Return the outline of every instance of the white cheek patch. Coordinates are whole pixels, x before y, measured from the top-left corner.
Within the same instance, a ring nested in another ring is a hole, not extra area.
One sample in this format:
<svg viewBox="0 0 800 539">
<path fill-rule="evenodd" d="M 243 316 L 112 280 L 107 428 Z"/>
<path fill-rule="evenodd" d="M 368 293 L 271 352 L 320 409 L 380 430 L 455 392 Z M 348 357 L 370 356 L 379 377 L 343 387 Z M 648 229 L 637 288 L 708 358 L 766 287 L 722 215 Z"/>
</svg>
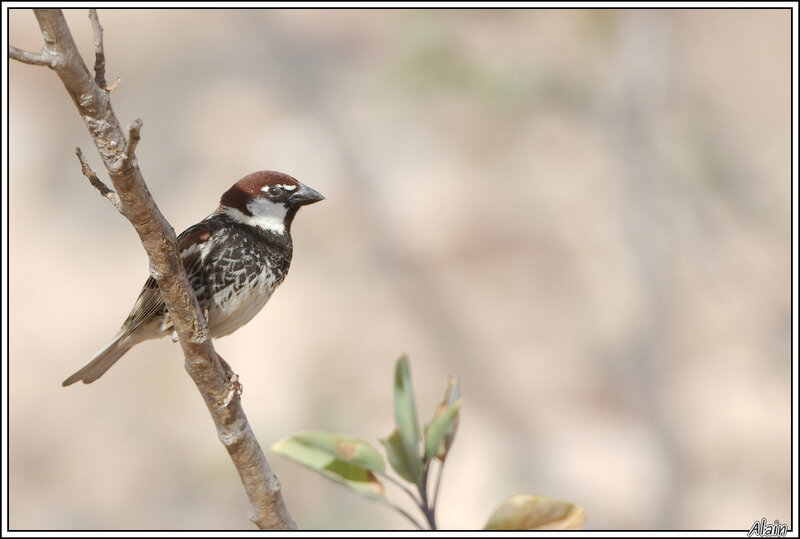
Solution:
<svg viewBox="0 0 800 539">
<path fill-rule="evenodd" d="M 256 198 L 247 203 L 247 208 L 252 215 L 246 215 L 242 212 L 234 208 L 225 208 L 230 216 L 239 222 L 281 235 L 286 232 L 284 221 L 286 216 L 287 210 L 284 204 L 276 204 L 265 199 Z"/>
</svg>

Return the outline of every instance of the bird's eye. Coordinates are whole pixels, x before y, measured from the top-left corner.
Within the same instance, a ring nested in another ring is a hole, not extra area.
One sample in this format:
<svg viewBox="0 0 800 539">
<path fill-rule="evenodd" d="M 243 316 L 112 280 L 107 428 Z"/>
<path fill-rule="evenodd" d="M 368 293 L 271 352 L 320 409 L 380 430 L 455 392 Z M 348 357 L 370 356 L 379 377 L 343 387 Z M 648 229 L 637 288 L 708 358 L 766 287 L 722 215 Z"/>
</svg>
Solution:
<svg viewBox="0 0 800 539">
<path fill-rule="evenodd" d="M 277 196 L 281 194 L 282 190 L 278 187 L 276 186 L 271 186 L 268 191 L 269 195 L 273 196 Z"/>
</svg>

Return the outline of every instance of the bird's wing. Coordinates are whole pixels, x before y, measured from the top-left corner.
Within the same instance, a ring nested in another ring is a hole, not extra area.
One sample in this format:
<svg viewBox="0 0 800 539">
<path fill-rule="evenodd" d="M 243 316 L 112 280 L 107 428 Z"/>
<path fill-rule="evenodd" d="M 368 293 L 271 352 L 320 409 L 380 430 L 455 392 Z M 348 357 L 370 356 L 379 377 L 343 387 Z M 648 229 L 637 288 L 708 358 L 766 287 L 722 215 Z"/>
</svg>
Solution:
<svg viewBox="0 0 800 539">
<path fill-rule="evenodd" d="M 194 276 L 198 274 L 207 251 L 204 247 L 205 242 L 211 237 L 212 229 L 206 222 L 200 222 L 183 232 L 178 238 L 178 245 L 182 261 L 188 278 L 191 283 Z M 142 289 L 129 316 L 123 325 L 124 336 L 129 335 L 144 324 L 152 321 L 155 316 L 166 310 L 166 306 L 157 283 L 151 275 L 147 280 Z M 168 331 L 171 326 L 171 321 L 168 321 L 168 327 L 161 328 Z"/>
</svg>

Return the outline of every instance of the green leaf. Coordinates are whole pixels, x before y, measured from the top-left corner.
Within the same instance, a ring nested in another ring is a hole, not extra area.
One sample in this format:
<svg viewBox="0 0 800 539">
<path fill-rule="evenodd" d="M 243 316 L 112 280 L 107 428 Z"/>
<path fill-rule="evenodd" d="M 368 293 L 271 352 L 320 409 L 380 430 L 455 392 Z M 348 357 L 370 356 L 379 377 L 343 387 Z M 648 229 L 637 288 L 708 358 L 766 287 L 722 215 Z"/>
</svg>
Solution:
<svg viewBox="0 0 800 539">
<path fill-rule="evenodd" d="M 413 455 L 420 461 L 420 429 L 415 404 L 409 364 L 407 356 L 403 355 L 397 362 L 395 371 L 394 388 L 395 421 L 398 433 L 403 445 L 406 458 L 413 461 Z"/>
<path fill-rule="evenodd" d="M 386 450 L 388 460 L 393 469 L 402 477 L 408 481 L 416 484 L 420 479 L 422 472 L 422 462 L 420 456 L 415 452 L 409 453 L 402 441 L 399 431 L 396 428 L 391 435 L 385 439 L 380 440 Z"/>
<path fill-rule="evenodd" d="M 383 473 L 385 469 L 385 464 L 382 456 L 379 451 L 366 442 L 358 438 L 344 434 L 331 433 L 320 431 L 304 431 L 292 437 L 306 445 L 317 448 L 344 462 L 376 472 Z"/>
<path fill-rule="evenodd" d="M 373 499 L 384 500 L 386 496 L 385 488 L 373 472 L 384 473 L 385 463 L 380 453 L 368 443 L 352 436 L 318 431 L 307 431 L 283 439 L 275 443 L 271 448 L 275 453 L 315 471 L 329 479 L 347 486 L 363 496 Z"/>
<path fill-rule="evenodd" d="M 444 460 L 454 435 L 457 424 L 458 412 L 462 401 L 458 400 L 452 405 L 444 408 L 440 407 L 429 425 L 425 428 L 425 460 L 428 461 L 436 456 Z"/>
<path fill-rule="evenodd" d="M 441 460 L 444 461 L 452 444 L 458 424 L 458 413 L 460 405 L 460 389 L 458 380 L 448 376 L 446 392 L 443 401 L 439 404 L 430 424 L 425 427 L 425 458 L 428 462 L 434 455 Z"/>
<path fill-rule="evenodd" d="M 587 517 L 581 507 L 571 503 L 558 500 L 543 496 L 528 494 L 521 494 L 506 499 L 495 510 L 486 525 L 484 529 L 489 530 L 535 530 L 579 529 Z"/>
</svg>

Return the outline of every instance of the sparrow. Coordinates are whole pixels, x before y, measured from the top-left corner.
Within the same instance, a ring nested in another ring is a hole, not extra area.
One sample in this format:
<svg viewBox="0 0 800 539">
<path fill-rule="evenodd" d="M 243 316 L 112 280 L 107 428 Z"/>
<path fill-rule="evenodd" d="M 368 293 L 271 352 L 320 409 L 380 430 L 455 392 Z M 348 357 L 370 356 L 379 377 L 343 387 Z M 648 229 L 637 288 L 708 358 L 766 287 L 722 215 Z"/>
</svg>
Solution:
<svg viewBox="0 0 800 539">
<path fill-rule="evenodd" d="M 275 290 L 285 279 L 291 262 L 293 247 L 290 231 L 291 224 L 300 207 L 325 199 L 321 194 L 288 175 L 273 171 L 258 171 L 245 176 L 222 195 L 219 207 L 209 216 L 178 235 L 178 245 L 182 262 L 201 309 L 206 314 L 210 338 L 217 338 L 229 335 L 248 322 L 263 308 Z M 155 279 L 150 276 L 144 285 L 128 317 L 110 344 L 100 351 L 87 363 L 62 383 L 64 387 L 79 381 L 89 384 L 99 378 L 132 347 L 141 342 L 170 335 L 175 329 Z"/>
</svg>

